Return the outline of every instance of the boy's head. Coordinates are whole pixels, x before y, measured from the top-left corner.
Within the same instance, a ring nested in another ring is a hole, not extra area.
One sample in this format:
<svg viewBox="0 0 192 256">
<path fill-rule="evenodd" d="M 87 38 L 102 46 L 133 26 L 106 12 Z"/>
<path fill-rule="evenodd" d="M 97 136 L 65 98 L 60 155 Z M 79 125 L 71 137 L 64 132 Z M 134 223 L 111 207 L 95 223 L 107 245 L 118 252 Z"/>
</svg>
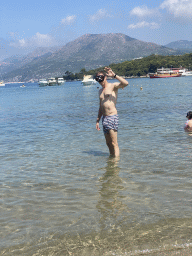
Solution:
<svg viewBox="0 0 192 256">
<path fill-rule="evenodd" d="M 189 111 L 186 116 L 188 119 L 192 119 L 192 111 Z"/>
<path fill-rule="evenodd" d="M 106 76 L 105 72 L 104 71 L 100 71 L 96 73 L 95 80 L 98 82 L 103 82 Z"/>
</svg>

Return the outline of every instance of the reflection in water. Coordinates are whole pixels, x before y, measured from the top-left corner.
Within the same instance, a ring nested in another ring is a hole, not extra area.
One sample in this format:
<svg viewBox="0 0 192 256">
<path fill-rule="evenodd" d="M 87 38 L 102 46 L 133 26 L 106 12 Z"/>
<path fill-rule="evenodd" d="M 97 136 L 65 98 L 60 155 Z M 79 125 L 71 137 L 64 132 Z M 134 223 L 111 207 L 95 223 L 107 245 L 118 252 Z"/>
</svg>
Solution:
<svg viewBox="0 0 192 256">
<path fill-rule="evenodd" d="M 102 230 L 107 228 L 112 227 L 112 229 L 116 228 L 117 222 L 121 218 L 122 214 L 122 212 L 126 210 L 126 212 L 128 211 L 127 206 L 121 201 L 124 197 L 120 194 L 125 188 L 123 184 L 123 180 L 119 177 L 120 168 L 118 166 L 118 160 L 114 158 L 109 158 L 107 162 L 107 168 L 106 166 L 104 175 L 100 178 L 101 187 L 99 192 L 100 196 L 96 207 L 101 214 L 100 222 Z"/>
</svg>

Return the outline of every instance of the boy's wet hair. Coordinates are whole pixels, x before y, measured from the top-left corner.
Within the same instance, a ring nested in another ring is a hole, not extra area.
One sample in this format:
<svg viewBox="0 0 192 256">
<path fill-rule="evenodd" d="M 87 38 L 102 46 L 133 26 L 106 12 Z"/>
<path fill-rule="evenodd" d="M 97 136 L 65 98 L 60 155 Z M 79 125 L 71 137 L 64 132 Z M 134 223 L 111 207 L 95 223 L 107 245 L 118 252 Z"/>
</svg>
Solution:
<svg viewBox="0 0 192 256">
<path fill-rule="evenodd" d="M 189 111 L 186 116 L 187 118 L 192 119 L 192 111 Z"/>
<path fill-rule="evenodd" d="M 105 76 L 106 76 L 106 75 L 105 71 L 98 71 L 95 76 L 97 76 L 101 74 Z"/>
</svg>

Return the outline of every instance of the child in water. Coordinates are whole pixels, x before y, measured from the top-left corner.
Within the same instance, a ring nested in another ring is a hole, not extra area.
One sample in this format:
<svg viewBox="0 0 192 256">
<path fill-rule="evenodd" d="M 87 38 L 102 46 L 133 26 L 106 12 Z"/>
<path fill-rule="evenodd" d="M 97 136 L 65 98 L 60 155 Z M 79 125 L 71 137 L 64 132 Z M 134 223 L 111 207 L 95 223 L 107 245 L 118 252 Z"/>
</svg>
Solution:
<svg viewBox="0 0 192 256">
<path fill-rule="evenodd" d="M 186 132 L 192 132 L 192 111 L 190 111 L 188 112 L 186 117 L 188 118 L 187 122 L 185 124 L 184 128 Z"/>
</svg>

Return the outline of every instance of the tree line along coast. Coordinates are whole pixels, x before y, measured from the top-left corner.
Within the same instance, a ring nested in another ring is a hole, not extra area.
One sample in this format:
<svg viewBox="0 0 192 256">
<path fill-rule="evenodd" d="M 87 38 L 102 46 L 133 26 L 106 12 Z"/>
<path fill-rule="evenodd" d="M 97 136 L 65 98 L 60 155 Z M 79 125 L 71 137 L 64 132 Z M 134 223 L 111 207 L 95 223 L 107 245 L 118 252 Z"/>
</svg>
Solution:
<svg viewBox="0 0 192 256">
<path fill-rule="evenodd" d="M 181 55 L 175 56 L 171 56 L 153 55 L 146 57 L 123 62 L 117 64 L 113 63 L 109 65 L 115 73 L 116 73 L 121 76 L 128 77 L 147 77 L 149 73 L 154 73 L 160 68 L 176 68 L 181 67 L 190 70 L 192 69 L 192 53 Z M 63 76 L 63 77 L 66 81 L 71 80 L 71 81 L 76 80 L 82 80 L 84 75 L 93 75 L 93 76 L 99 71 L 103 69 L 105 67 L 101 67 L 96 69 L 87 71 L 86 71 L 84 67 L 79 73 L 73 73 L 67 70 Z"/>
</svg>

